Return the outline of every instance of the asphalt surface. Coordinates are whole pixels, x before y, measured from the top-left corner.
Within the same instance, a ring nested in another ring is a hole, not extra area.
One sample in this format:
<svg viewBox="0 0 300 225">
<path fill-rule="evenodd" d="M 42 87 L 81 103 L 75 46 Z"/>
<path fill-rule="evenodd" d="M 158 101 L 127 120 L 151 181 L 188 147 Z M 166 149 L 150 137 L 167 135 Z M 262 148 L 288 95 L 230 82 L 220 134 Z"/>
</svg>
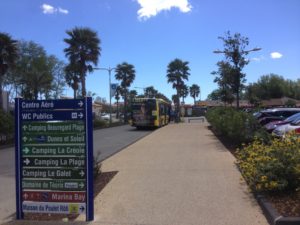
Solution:
<svg viewBox="0 0 300 225">
<path fill-rule="evenodd" d="M 95 130 L 94 133 L 94 156 L 97 157 L 97 161 L 102 161 L 107 158 L 115 154 L 121 150 L 125 147 L 135 142 L 141 138 L 151 133 L 153 130 L 150 129 L 146 130 L 138 130 L 135 128 L 128 125 L 123 125 L 125 126 L 121 126 L 103 129 Z"/>
<path fill-rule="evenodd" d="M 127 125 L 110 128 L 100 129 L 94 131 L 94 157 L 97 157 L 98 162 L 100 162 L 125 148 L 127 146 L 133 143 L 152 132 L 154 130 L 138 130 L 128 125 Z M 9 147 L 11 148 L 0 149 L 0 224 L 2 224 L 1 221 L 7 221 L 15 218 L 15 155 L 15 151 L 14 147 Z"/>
</svg>

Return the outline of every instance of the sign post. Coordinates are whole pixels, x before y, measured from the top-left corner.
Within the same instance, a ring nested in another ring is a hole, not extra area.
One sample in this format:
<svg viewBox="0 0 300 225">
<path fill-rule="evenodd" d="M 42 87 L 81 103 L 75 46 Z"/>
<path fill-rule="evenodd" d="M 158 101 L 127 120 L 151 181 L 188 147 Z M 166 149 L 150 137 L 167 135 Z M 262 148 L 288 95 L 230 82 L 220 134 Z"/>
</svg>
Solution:
<svg viewBox="0 0 300 225">
<path fill-rule="evenodd" d="M 90 221 L 94 219 L 93 204 L 93 140 L 92 117 L 92 102 L 91 98 L 68 100 L 24 100 L 17 98 L 15 102 L 16 116 L 15 114 L 16 128 L 16 195 L 17 219 L 23 219 L 25 213 L 81 214 L 86 214 L 86 220 Z"/>
</svg>

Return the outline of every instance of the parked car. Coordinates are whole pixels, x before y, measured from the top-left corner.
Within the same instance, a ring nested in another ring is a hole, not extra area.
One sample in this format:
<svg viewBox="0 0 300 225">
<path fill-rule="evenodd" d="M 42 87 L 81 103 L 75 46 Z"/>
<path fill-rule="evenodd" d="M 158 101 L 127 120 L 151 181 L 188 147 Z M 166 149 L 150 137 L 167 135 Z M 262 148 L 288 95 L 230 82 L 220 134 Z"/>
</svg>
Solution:
<svg viewBox="0 0 300 225">
<path fill-rule="evenodd" d="M 288 117 L 300 112 L 300 108 L 272 108 L 274 109 L 269 109 L 263 110 L 258 113 L 254 114 L 254 117 L 258 120 L 261 125 L 264 125 L 272 121 L 281 120 L 283 120 L 287 118 Z"/>
<path fill-rule="evenodd" d="M 274 130 L 272 133 L 274 136 L 280 137 L 284 137 L 288 132 L 294 131 L 297 135 L 300 135 L 300 118 L 296 120 L 295 120 L 292 122 L 291 123 L 280 126 L 275 129 Z"/>
<path fill-rule="evenodd" d="M 102 115 L 101 113 L 101 119 L 104 120 L 108 121 L 110 119 L 110 115 L 108 114 L 103 113 Z"/>
<path fill-rule="evenodd" d="M 273 121 L 269 123 L 264 126 L 267 131 L 271 133 L 273 130 L 280 126 L 293 122 L 295 120 L 300 119 L 300 113 L 297 113 L 283 120 L 281 120 Z"/>
</svg>

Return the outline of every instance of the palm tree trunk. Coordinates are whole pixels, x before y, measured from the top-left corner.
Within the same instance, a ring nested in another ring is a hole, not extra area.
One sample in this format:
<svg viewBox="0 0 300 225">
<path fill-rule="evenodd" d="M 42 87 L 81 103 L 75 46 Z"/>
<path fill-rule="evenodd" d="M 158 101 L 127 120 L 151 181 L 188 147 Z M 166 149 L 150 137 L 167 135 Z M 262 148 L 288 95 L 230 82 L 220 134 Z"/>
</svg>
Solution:
<svg viewBox="0 0 300 225">
<path fill-rule="evenodd" d="M 124 123 L 127 123 L 127 90 L 125 90 L 124 99 Z"/>
<path fill-rule="evenodd" d="M 38 98 L 38 92 L 37 88 L 34 88 L 34 99 L 37 100 Z"/>
<path fill-rule="evenodd" d="M 82 85 L 82 97 L 86 97 L 86 86 L 85 77 L 82 73 L 81 81 Z"/>
<path fill-rule="evenodd" d="M 2 87 L 2 81 L 0 77 L 0 109 L 1 109 L 5 108 L 3 106 L 3 93 L 2 90 L 3 92 Z"/>
<path fill-rule="evenodd" d="M 180 107 L 180 99 L 179 94 L 179 90 L 177 87 L 177 94 L 176 103 L 177 101 L 176 105 L 176 109 L 175 122 L 178 123 L 180 119 L 179 113 Z"/>
<path fill-rule="evenodd" d="M 85 71 L 84 67 L 85 69 L 85 65 L 86 64 L 82 63 L 82 67 L 80 76 L 82 87 L 82 96 L 83 98 L 86 97 L 86 84 L 85 75 Z"/>
<path fill-rule="evenodd" d="M 118 120 L 119 116 L 119 108 L 118 99 L 117 102 L 117 110 L 116 117 Z"/>
</svg>

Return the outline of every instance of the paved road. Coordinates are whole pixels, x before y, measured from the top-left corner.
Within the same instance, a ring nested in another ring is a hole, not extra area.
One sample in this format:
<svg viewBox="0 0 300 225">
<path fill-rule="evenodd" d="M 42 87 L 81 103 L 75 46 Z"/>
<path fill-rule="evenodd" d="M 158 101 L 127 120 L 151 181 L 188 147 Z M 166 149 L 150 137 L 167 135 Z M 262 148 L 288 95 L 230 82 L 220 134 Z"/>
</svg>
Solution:
<svg viewBox="0 0 300 225">
<path fill-rule="evenodd" d="M 154 130 L 138 130 L 128 125 L 125 126 L 115 127 L 112 128 L 102 129 L 94 131 L 94 156 L 96 156 L 100 153 L 99 158 L 98 156 L 98 161 L 102 161 L 107 158 L 123 149 L 125 147 L 135 142 L 136 141 L 152 132 Z"/>
<path fill-rule="evenodd" d="M 123 149 L 125 147 L 152 132 L 151 130 L 141 131 L 127 125 L 123 125 L 125 126 L 121 126 L 110 128 L 102 129 L 94 131 L 94 156 L 98 156 L 98 161 L 102 161 L 107 158 Z M 15 217 L 15 159 L 14 148 L 0 149 L 0 222 L 10 220 L 11 217 Z M 102 154 L 98 155 L 99 151 Z"/>
</svg>

